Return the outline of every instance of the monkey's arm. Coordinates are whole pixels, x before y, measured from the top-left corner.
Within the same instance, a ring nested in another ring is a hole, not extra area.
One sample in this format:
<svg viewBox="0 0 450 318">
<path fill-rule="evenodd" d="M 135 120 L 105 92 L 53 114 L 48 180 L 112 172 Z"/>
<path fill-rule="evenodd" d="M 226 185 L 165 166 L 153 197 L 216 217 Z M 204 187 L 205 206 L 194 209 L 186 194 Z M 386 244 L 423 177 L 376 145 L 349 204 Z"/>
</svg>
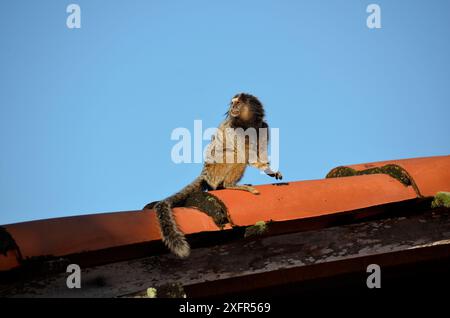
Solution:
<svg viewBox="0 0 450 318">
<path fill-rule="evenodd" d="M 270 168 L 270 164 L 267 162 L 263 162 L 257 161 L 252 163 L 250 162 L 249 161 L 249 165 L 258 169 L 259 170 L 264 171 L 268 176 L 276 178 L 278 180 L 282 180 L 283 176 L 282 176 L 281 172 L 275 172 Z"/>
<path fill-rule="evenodd" d="M 253 163 L 249 162 L 249 165 L 258 169 L 262 171 L 269 176 L 272 177 L 276 178 L 277 180 L 281 180 L 282 176 L 281 172 L 275 172 L 270 168 L 270 164 L 267 159 L 267 147 L 269 142 L 269 126 L 267 122 L 263 121 L 261 127 L 262 128 L 266 130 L 264 131 L 259 131 L 266 134 L 265 137 L 266 139 L 264 143 L 263 147 L 266 151 L 261 152 L 261 148 L 258 148 L 258 161 L 254 162 Z"/>
</svg>

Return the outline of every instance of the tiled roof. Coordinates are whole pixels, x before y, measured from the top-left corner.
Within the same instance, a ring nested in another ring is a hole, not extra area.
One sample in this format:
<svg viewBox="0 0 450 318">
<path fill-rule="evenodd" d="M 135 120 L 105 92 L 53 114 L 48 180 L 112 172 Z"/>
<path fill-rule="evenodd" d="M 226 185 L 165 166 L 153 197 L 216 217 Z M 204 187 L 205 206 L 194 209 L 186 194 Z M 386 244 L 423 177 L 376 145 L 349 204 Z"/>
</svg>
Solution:
<svg viewBox="0 0 450 318">
<path fill-rule="evenodd" d="M 396 165 L 402 168 L 410 177 L 414 187 L 418 192 L 419 196 L 429 197 L 435 195 L 437 191 L 448 191 L 449 187 L 450 171 L 450 156 L 437 156 L 433 157 L 426 157 L 409 159 L 385 161 L 371 163 L 351 165 L 345 166 L 360 171 L 367 169 L 389 165 Z"/>
<path fill-rule="evenodd" d="M 236 228 L 251 226 L 260 221 L 271 222 L 271 231 L 267 234 L 295 232 L 320 227 L 325 227 L 339 220 L 345 222 L 350 220 L 363 218 L 374 213 L 388 213 L 390 205 L 416 201 L 432 197 L 439 191 L 450 191 L 450 156 L 431 157 L 390 161 L 346 166 L 358 171 L 389 165 L 399 166 L 410 180 L 412 185 L 406 185 L 390 175 L 382 173 L 368 174 L 333 178 L 333 169 L 326 179 L 255 186 L 262 193 L 257 196 L 242 191 L 230 190 L 221 190 L 209 192 L 225 203 L 230 223 L 221 229 L 204 213 L 193 208 L 174 208 L 174 214 L 180 228 L 189 239 L 206 232 L 211 235 L 231 233 Z M 157 220 L 153 210 L 133 211 L 67 217 L 4 225 L 4 233 L 0 237 L 4 240 L 10 240 L 9 244 L 0 244 L 0 266 L 0 271 L 6 271 L 20 267 L 29 259 L 47 257 L 53 258 L 64 257 L 91 265 L 101 264 L 151 255 L 166 251 L 162 246 Z"/>
</svg>

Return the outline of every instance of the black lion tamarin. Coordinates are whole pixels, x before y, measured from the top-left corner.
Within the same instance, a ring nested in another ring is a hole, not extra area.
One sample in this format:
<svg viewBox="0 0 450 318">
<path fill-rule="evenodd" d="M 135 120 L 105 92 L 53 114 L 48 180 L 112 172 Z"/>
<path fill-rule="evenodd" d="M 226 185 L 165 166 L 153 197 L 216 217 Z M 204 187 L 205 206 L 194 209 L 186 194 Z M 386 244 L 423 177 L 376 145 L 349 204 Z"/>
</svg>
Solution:
<svg viewBox="0 0 450 318">
<path fill-rule="evenodd" d="M 259 194 L 258 190 L 248 185 L 236 185 L 243 175 L 248 164 L 263 171 L 268 175 L 277 179 L 282 179 L 281 173 L 272 171 L 268 162 L 263 160 L 257 155 L 258 160 L 254 161 L 249 160 L 249 151 L 256 148 L 251 138 L 245 139 L 244 148 L 245 149 L 244 160 L 236 160 L 240 148 L 235 145 L 230 149 L 227 145 L 225 140 L 231 131 L 241 128 L 245 130 L 253 127 L 256 132 L 259 141 L 260 128 L 266 128 L 268 132 L 268 125 L 264 119 L 265 115 L 263 105 L 255 96 L 249 94 L 241 93 L 234 96 L 231 101 L 229 109 L 226 114 L 226 118 L 220 125 L 216 134 L 212 139 L 210 146 L 214 143 L 221 142 L 219 147 L 223 147 L 223 156 L 224 160 L 217 160 L 216 162 L 206 161 L 203 167 L 201 174 L 191 183 L 175 194 L 163 200 L 156 203 L 153 207 L 157 214 L 160 226 L 163 241 L 172 252 L 181 258 L 186 257 L 190 254 L 190 247 L 185 238 L 184 234 L 179 230 L 174 218 L 171 207 L 184 201 L 188 196 L 194 192 L 221 188 L 226 189 L 232 189 L 248 191 L 254 194 Z M 225 158 L 230 152 L 233 159 L 231 163 Z M 267 147 L 268 137 L 267 133 L 265 146 Z M 148 205 L 143 209 L 152 207 Z"/>
</svg>

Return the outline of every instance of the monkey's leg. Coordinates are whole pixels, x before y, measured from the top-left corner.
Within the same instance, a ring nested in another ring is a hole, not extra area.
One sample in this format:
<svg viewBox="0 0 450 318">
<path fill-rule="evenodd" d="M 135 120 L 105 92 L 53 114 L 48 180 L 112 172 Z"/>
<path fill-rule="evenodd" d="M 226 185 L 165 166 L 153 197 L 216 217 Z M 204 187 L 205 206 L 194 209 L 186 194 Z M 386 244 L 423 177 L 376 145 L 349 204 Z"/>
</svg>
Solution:
<svg viewBox="0 0 450 318">
<path fill-rule="evenodd" d="M 222 186 L 226 189 L 231 189 L 238 190 L 247 191 L 251 193 L 257 195 L 261 193 L 255 188 L 251 186 L 245 185 L 239 185 L 233 184 L 235 185 L 229 184 L 225 184 Z"/>
</svg>

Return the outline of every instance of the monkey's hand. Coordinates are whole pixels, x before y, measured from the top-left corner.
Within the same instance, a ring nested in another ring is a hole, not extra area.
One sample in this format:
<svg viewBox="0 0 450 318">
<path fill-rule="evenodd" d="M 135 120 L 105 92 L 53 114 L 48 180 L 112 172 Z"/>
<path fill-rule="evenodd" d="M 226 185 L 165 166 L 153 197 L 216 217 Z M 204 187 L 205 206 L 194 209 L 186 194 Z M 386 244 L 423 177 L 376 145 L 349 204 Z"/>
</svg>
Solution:
<svg viewBox="0 0 450 318">
<path fill-rule="evenodd" d="M 273 177 L 277 180 L 282 180 L 283 176 L 282 176 L 281 172 L 277 171 L 279 172 L 275 172 L 271 171 L 270 173 L 267 173 L 268 176 Z"/>
</svg>

